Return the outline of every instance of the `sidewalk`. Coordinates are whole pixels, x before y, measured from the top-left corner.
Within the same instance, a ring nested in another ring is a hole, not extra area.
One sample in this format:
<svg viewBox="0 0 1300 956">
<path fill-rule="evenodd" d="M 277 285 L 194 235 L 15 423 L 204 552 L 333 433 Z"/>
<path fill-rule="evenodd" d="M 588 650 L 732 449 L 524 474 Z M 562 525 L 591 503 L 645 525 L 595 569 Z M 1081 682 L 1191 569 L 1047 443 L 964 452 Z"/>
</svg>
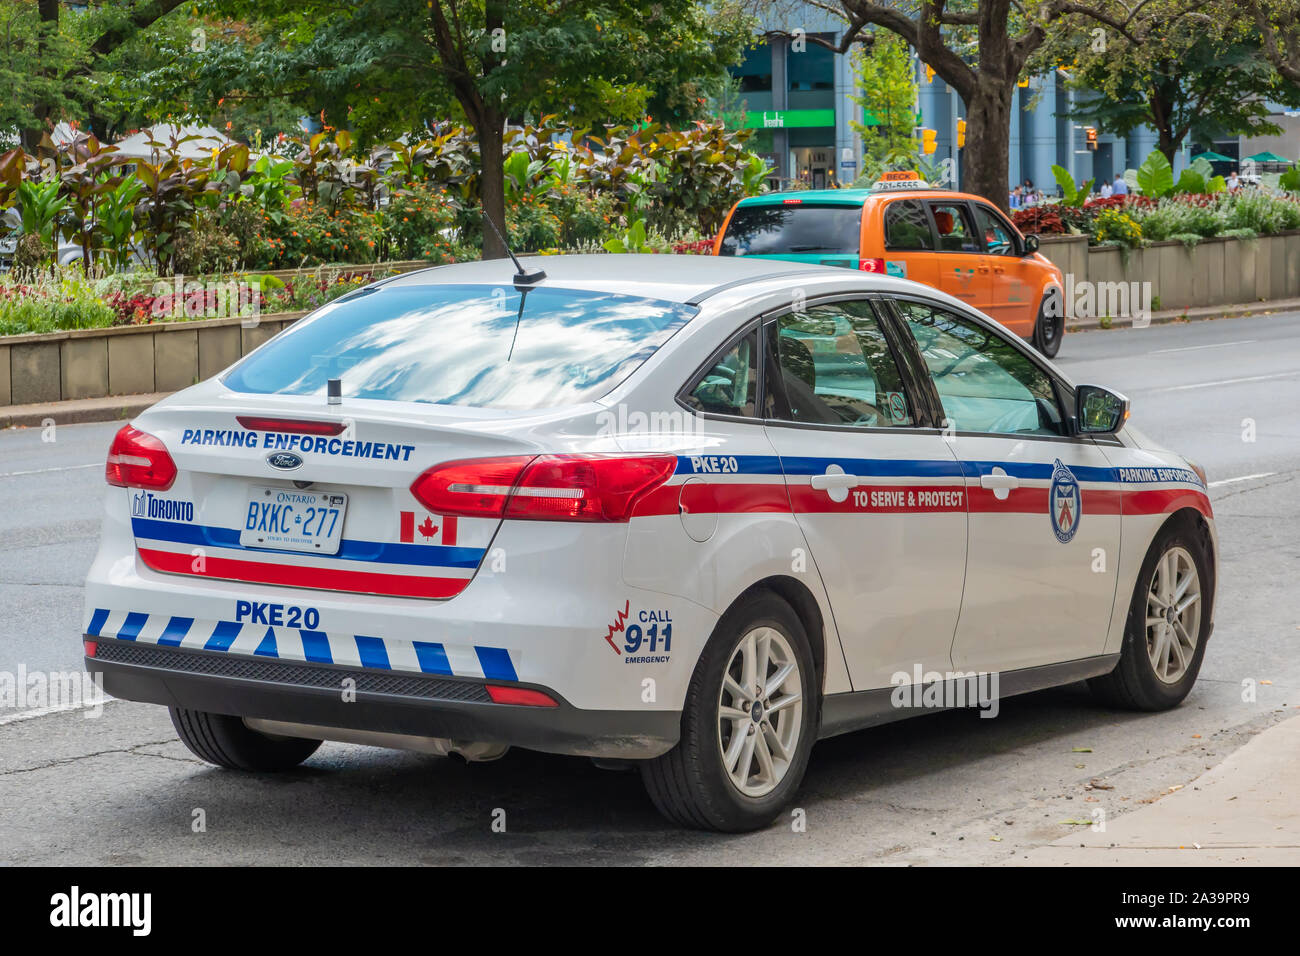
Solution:
<svg viewBox="0 0 1300 956">
<path fill-rule="evenodd" d="M 1189 784 L 1147 806 L 1109 821 L 1103 834 L 1086 827 L 1050 845 L 1031 850 L 1008 864 L 1022 866 L 1145 866 L 1300 865 L 1300 717 L 1293 717 L 1260 733 L 1245 746 Z"/>
<path fill-rule="evenodd" d="M 1281 312 L 1300 311 L 1300 297 L 1226 306 L 1214 306 L 1179 309 L 1170 309 L 1151 312 L 1150 324 L 1160 324 L 1178 321 L 1183 319 L 1196 320 L 1241 317 Z M 1067 319 L 1067 331 L 1084 331 L 1102 328 L 1101 318 Z M 1132 319 L 1113 319 L 1110 329 L 1127 327 L 1132 324 Z"/>
</svg>

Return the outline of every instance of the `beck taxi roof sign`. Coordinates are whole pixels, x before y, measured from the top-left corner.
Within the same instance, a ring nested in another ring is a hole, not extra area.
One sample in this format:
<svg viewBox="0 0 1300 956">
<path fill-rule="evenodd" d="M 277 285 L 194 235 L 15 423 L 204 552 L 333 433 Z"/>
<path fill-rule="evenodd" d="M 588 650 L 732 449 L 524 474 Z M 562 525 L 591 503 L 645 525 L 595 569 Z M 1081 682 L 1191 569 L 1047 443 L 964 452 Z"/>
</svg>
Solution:
<svg viewBox="0 0 1300 956">
<path fill-rule="evenodd" d="M 913 189 L 928 189 L 932 187 L 925 181 L 921 179 L 916 171 L 890 171 L 884 172 L 872 187 L 872 192 Z"/>
</svg>

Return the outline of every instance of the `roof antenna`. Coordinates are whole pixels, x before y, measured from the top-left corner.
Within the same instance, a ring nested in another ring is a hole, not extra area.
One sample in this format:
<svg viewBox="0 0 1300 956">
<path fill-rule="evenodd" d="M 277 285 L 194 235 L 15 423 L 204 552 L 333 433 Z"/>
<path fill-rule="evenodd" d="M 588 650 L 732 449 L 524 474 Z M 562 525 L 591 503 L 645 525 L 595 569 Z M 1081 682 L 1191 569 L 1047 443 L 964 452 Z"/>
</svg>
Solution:
<svg viewBox="0 0 1300 956">
<path fill-rule="evenodd" d="M 526 271 L 511 249 L 500 231 L 485 210 L 482 216 L 502 244 L 517 270 L 513 280 L 516 287 L 531 285 L 547 277 L 545 271 L 541 269 Z"/>
</svg>

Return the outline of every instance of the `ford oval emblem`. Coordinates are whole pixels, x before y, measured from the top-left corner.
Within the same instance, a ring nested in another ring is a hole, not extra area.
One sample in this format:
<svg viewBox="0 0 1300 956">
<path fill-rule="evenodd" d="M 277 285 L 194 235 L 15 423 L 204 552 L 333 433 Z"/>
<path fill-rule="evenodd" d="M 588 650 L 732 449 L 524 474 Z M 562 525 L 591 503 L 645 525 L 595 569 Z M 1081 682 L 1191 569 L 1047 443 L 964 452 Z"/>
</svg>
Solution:
<svg viewBox="0 0 1300 956">
<path fill-rule="evenodd" d="M 303 464 L 303 460 L 299 455 L 289 452 L 276 452 L 267 457 L 268 464 L 277 469 L 284 470 L 293 470 L 298 468 Z"/>
</svg>

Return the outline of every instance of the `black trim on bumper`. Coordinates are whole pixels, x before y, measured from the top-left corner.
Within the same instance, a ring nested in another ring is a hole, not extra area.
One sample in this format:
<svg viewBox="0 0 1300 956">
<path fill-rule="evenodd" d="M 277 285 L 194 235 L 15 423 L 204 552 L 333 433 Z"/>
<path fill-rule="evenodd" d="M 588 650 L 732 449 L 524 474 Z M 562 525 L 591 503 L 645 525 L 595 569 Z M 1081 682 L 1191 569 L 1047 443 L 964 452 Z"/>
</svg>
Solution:
<svg viewBox="0 0 1300 956">
<path fill-rule="evenodd" d="M 680 715 L 670 711 L 598 711 L 575 708 L 549 687 L 518 683 L 545 692 L 559 703 L 558 708 L 494 704 L 487 695 L 484 684 L 504 682 L 381 671 L 337 665 L 285 661 L 84 636 L 99 646 L 95 657 L 85 657 L 86 671 L 103 674 L 103 688 L 112 697 L 222 714 L 385 733 L 507 744 L 540 751 L 583 756 L 650 758 L 674 747 L 680 734 Z M 344 701 L 344 679 L 355 680 L 355 701 Z"/>
</svg>

